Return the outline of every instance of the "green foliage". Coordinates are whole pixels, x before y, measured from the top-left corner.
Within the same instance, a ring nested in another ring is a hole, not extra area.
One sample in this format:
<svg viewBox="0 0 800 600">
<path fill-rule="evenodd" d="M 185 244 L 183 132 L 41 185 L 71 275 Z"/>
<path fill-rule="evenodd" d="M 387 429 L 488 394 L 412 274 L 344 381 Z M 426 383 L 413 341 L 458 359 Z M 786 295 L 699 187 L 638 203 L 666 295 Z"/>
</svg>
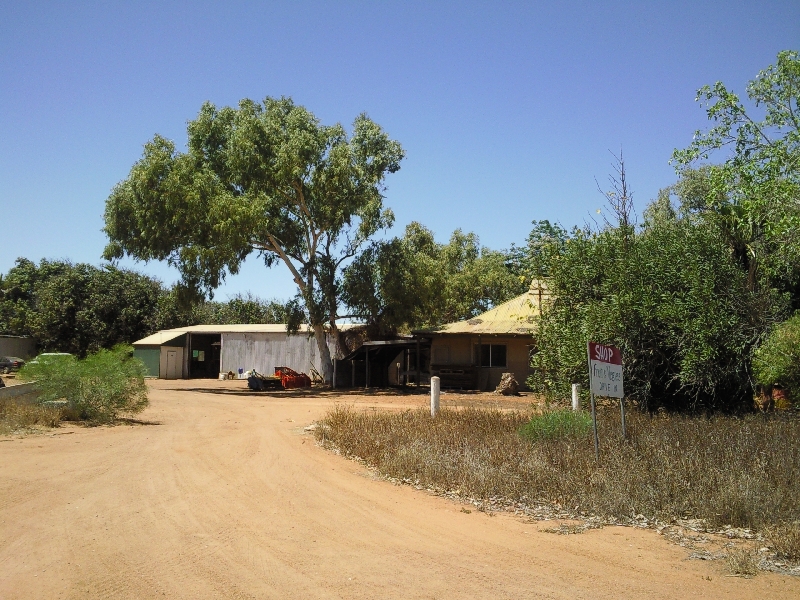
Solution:
<svg viewBox="0 0 800 600">
<path fill-rule="evenodd" d="M 800 305 L 800 240 L 796 234 L 800 223 L 800 111 L 797 106 L 800 95 L 800 55 L 794 50 L 779 53 L 775 64 L 764 69 L 747 85 L 747 95 L 756 110 L 750 110 L 721 82 L 698 89 L 697 100 L 705 104 L 708 118 L 714 125 L 707 132 L 696 131 L 690 147 L 673 152 L 673 161 L 682 177 L 682 186 L 692 188 L 692 209 L 717 223 L 737 259 L 749 273 L 749 287 L 754 288 L 762 276 L 768 277 L 772 286 L 791 293 L 796 308 Z M 718 165 L 707 166 L 692 174 L 691 167 L 722 150 L 727 150 L 725 161 Z"/>
<path fill-rule="evenodd" d="M 509 257 L 504 253 L 481 248 L 476 234 L 455 230 L 447 244 L 437 244 L 430 230 L 415 222 L 407 226 L 404 237 L 372 243 L 345 269 L 341 297 L 355 316 L 364 320 L 373 336 L 390 335 L 400 329 L 411 329 L 438 325 L 472 317 L 523 292 L 526 288 L 524 278 L 515 274 L 509 266 Z"/>
<path fill-rule="evenodd" d="M 122 343 L 131 343 L 159 330 L 198 324 L 269 323 L 300 323 L 304 317 L 296 301 L 263 300 L 251 294 L 237 295 L 225 302 L 196 300 L 182 296 L 180 287 L 164 288 L 160 281 L 129 270 L 118 269 L 111 266 L 97 267 L 85 264 L 73 264 L 67 261 L 43 261 L 38 264 L 20 257 L 6 275 L 0 278 L 0 334 L 35 336 L 41 351 L 65 351 L 81 356 Z"/>
<path fill-rule="evenodd" d="M 522 437 L 534 441 L 569 437 L 578 438 L 587 436 L 592 428 L 592 421 L 591 416 L 584 412 L 568 410 L 551 410 L 535 416 L 520 427 L 519 432 Z"/>
<path fill-rule="evenodd" d="M 271 300 L 264 300 L 248 293 L 235 295 L 226 302 L 204 302 L 195 308 L 193 319 L 199 324 L 256 324 L 260 323 L 271 324 L 289 324 L 302 319 L 302 313 L 297 303 L 293 301 L 281 302 L 275 299 Z"/>
<path fill-rule="evenodd" d="M 748 289 L 747 276 L 732 257 L 722 234 L 714 226 L 688 218 L 652 218 L 650 223 L 639 234 L 627 235 L 621 229 L 609 228 L 597 233 L 581 233 L 573 237 L 550 264 L 551 276 L 548 282 L 553 299 L 541 319 L 537 336 L 538 351 L 533 358 L 534 372 L 529 381 L 533 389 L 557 400 L 569 398 L 571 383 L 578 382 L 588 389 L 586 346 L 588 340 L 616 345 L 622 348 L 626 394 L 648 409 L 692 410 L 737 409 L 747 405 L 751 397 L 750 354 L 770 326 L 784 316 L 785 304 L 781 296 L 768 288 Z"/>
<path fill-rule="evenodd" d="M 43 261 L 38 265 L 20 257 L 3 280 L 0 301 L 0 333 L 34 336 L 42 350 L 56 350 L 82 355 L 121 343 L 128 343 L 144 337 L 153 331 L 153 322 L 163 290 L 159 281 L 132 271 L 106 266 L 100 268 L 85 264 L 73 264 L 67 261 Z"/>
<path fill-rule="evenodd" d="M 287 98 L 266 98 L 262 104 L 245 99 L 235 108 L 204 104 L 197 118 L 188 124 L 188 151 L 178 152 L 173 142 L 157 136 L 145 146 L 143 157 L 134 165 L 127 179 L 116 186 L 106 202 L 105 231 L 110 240 L 104 255 L 109 259 L 128 255 L 140 260 L 167 260 L 177 266 L 187 289 L 211 293 L 228 273 L 237 273 L 243 260 L 254 251 L 269 265 L 282 261 L 294 277 L 307 318 L 314 327 L 327 379 L 332 369 L 322 326 L 327 323 L 334 330 L 337 313 L 340 269 L 374 233 L 393 224 L 393 214 L 382 207 L 385 175 L 398 171 L 404 153 L 399 143 L 390 139 L 381 128 L 364 114 L 355 118 L 350 136 L 340 124 L 324 127 L 312 113 Z"/>
<path fill-rule="evenodd" d="M 795 313 L 791 318 L 775 327 L 760 347 L 756 350 L 753 362 L 753 371 L 756 381 L 763 386 L 781 385 L 793 403 L 800 404 L 800 313 Z"/>
<path fill-rule="evenodd" d="M 680 179 L 645 210 L 643 227 L 635 231 L 621 206 L 630 204 L 629 195 L 606 195 L 620 223 L 608 222 L 602 232 L 577 232 L 566 240 L 549 242 L 544 262 L 553 301 L 541 320 L 531 386 L 553 398 L 567 398 L 571 382 L 588 383 L 585 348 L 588 340 L 614 344 L 623 348 L 626 393 L 647 409 L 704 410 L 739 410 L 752 404 L 752 354 L 773 326 L 787 315 L 791 304 L 800 305 L 800 240 L 796 234 L 800 223 L 800 125 L 798 107 L 800 92 L 800 58 L 797 52 L 781 52 L 775 65 L 766 68 L 748 85 L 747 94 L 763 115 L 759 120 L 721 82 L 698 90 L 713 126 L 708 132 L 697 132 L 690 147 L 673 153 Z M 721 165 L 703 164 L 716 150 L 729 150 Z M 618 170 L 625 191 L 624 168 Z"/>
<path fill-rule="evenodd" d="M 44 402 L 65 399 L 67 403 L 67 415 L 72 418 L 97 423 L 109 423 L 122 414 L 135 414 L 141 412 L 148 404 L 146 385 L 144 379 L 147 370 L 141 361 L 132 357 L 132 347 L 119 345 L 112 350 L 101 350 L 80 360 L 73 356 L 41 356 L 35 361 L 27 363 L 20 371 L 19 378 L 26 381 L 36 381 L 40 392 L 40 401 Z"/>
<path fill-rule="evenodd" d="M 527 288 L 535 280 L 540 280 L 549 276 L 549 265 L 553 255 L 561 253 L 571 235 L 561 225 L 552 223 L 548 220 L 532 221 L 533 228 L 529 234 L 525 245 L 521 247 L 513 245 L 509 251 L 508 266 L 512 271 L 523 279 Z"/>
</svg>

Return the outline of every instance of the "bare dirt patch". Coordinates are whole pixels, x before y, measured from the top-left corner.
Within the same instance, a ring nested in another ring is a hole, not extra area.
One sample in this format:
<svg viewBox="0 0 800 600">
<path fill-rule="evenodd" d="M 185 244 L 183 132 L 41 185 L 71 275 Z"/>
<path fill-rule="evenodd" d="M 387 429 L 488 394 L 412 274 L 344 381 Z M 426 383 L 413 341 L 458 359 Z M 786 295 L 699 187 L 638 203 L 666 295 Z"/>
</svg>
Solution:
<svg viewBox="0 0 800 600">
<path fill-rule="evenodd" d="M 548 524 L 530 523 L 517 516 L 500 513 L 493 516 L 453 501 L 382 480 L 360 465 L 320 449 L 304 428 L 324 415 L 336 402 L 400 409 L 428 405 L 426 395 L 356 394 L 259 395 L 243 393 L 245 382 L 150 382 L 152 405 L 138 417 L 157 426 L 79 428 L 16 439 L 0 445 L 0 598 L 384 598 L 698 598 L 800 598 L 800 579 L 766 572 L 753 579 L 727 577 L 720 562 L 687 560 L 687 552 L 650 530 L 614 526 L 570 536 L 539 533 Z M 495 402 L 492 398 L 466 394 L 463 402 Z M 525 398 L 498 401 L 528 402 Z"/>
</svg>

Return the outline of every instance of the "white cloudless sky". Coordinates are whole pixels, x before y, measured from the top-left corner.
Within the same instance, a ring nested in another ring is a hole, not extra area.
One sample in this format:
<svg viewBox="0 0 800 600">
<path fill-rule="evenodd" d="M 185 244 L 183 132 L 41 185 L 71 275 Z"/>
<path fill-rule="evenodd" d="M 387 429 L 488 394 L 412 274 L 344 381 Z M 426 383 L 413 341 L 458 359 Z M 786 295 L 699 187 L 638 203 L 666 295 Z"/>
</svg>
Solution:
<svg viewBox="0 0 800 600">
<path fill-rule="evenodd" d="M 704 112 L 694 100 L 698 87 L 720 80 L 743 96 L 746 83 L 785 49 L 800 49 L 800 1 L 777 2 L 292 2 L 5 2 L 0 8 L 0 272 L 7 272 L 17 257 L 65 259 L 98 264 L 106 240 L 102 230 L 105 198 L 141 155 L 143 144 L 159 133 L 185 146 L 187 125 L 205 101 L 234 106 L 240 99 L 287 95 L 328 123 L 350 124 L 357 114 L 367 111 L 408 153 L 400 171 L 387 178 L 386 202 L 398 219 L 389 235 L 400 234 L 409 221 L 422 221 L 444 242 L 456 227 L 479 234 L 482 244 L 499 250 L 524 241 L 533 220 L 548 219 L 569 226 L 581 224 L 603 204 L 594 180 L 606 183 L 614 153 L 622 147 L 638 210 L 676 178 L 668 162 L 673 148 L 687 146 L 695 130 L 707 127 Z M 296 290 L 282 264 L 267 270 L 254 257 L 216 293 L 219 300 L 246 290 L 264 297 L 290 298 Z M 125 261 L 126 265 L 173 283 L 178 273 L 163 264 Z"/>
</svg>

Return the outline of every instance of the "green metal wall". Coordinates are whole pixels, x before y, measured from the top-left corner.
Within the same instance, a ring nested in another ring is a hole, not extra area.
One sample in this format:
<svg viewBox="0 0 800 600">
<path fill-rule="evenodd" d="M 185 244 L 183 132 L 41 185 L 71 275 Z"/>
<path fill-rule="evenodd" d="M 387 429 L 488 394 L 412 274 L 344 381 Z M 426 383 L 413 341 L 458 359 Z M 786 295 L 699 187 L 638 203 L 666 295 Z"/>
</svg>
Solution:
<svg viewBox="0 0 800 600">
<path fill-rule="evenodd" d="M 140 359 L 145 365 L 148 372 L 148 376 L 155 377 L 159 377 L 160 361 L 160 347 L 134 347 L 134 357 Z"/>
</svg>

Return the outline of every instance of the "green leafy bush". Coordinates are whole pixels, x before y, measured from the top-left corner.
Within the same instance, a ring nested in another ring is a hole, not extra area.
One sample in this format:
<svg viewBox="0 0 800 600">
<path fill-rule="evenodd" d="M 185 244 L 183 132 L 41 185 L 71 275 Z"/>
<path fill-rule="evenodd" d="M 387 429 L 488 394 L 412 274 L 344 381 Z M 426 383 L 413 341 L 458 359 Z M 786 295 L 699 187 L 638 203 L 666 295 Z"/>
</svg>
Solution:
<svg viewBox="0 0 800 600">
<path fill-rule="evenodd" d="M 612 227 L 598 232 L 576 232 L 548 265 L 551 299 L 538 324 L 537 351 L 532 360 L 534 370 L 528 382 L 532 389 L 557 402 L 570 397 L 572 382 L 580 383 L 588 391 L 587 340 L 612 344 L 622 349 L 625 372 L 625 392 L 643 408 L 653 411 L 661 407 L 676 411 L 739 410 L 750 406 L 752 399 L 750 364 L 753 349 L 771 325 L 783 317 L 786 300 L 767 286 L 748 289 L 748 275 L 735 261 L 719 228 L 688 215 L 651 222 L 635 233 Z"/>
<path fill-rule="evenodd" d="M 782 386 L 790 400 L 796 405 L 800 403 L 800 313 L 796 313 L 793 317 L 774 328 L 763 344 L 755 352 L 753 362 L 753 372 L 757 382 L 762 385 L 767 386 L 778 384 Z"/>
<path fill-rule="evenodd" d="M 102 350 L 81 360 L 69 355 L 42 356 L 24 366 L 20 373 L 20 379 L 37 382 L 40 393 L 40 403 L 62 399 L 67 401 L 66 417 L 77 420 L 84 420 L 95 423 L 107 423 L 114 420 L 121 414 L 135 414 L 142 411 L 148 403 L 145 381 L 146 368 L 141 361 L 131 357 L 131 347 L 119 345 L 112 350 Z"/>
<path fill-rule="evenodd" d="M 588 434 L 592 427 L 592 419 L 587 413 L 568 410 L 553 410 L 533 417 L 526 423 L 520 427 L 520 436 L 531 440 L 552 439 L 566 437 L 582 437 Z"/>
</svg>

